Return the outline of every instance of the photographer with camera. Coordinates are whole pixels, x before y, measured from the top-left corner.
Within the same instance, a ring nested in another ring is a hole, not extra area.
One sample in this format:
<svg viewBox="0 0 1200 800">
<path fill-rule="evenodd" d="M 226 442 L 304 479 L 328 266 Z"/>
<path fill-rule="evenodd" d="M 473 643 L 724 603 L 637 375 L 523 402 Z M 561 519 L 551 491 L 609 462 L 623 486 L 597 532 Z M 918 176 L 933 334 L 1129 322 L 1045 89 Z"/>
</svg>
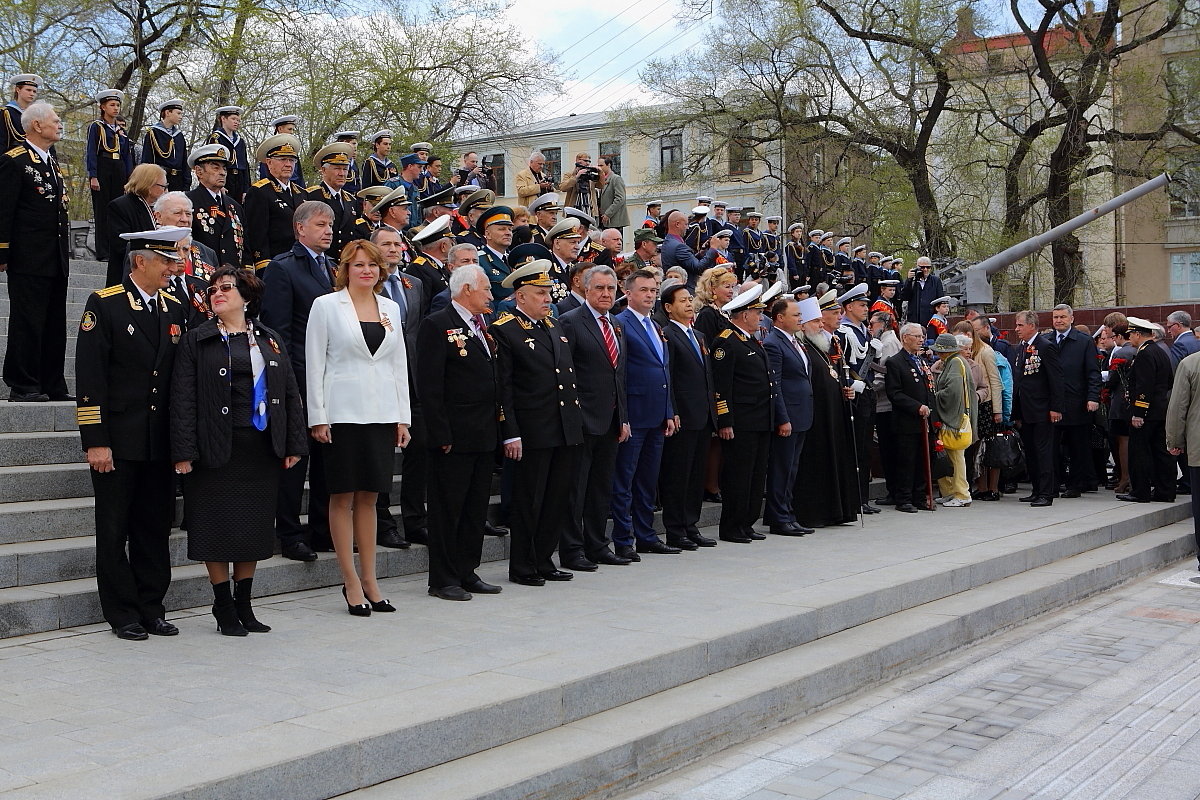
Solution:
<svg viewBox="0 0 1200 800">
<path fill-rule="evenodd" d="M 939 277 L 932 273 L 932 263 L 928 257 L 922 256 L 917 259 L 915 267 L 911 270 L 900 294 L 900 298 L 906 302 L 905 320 L 926 326 L 934 313 L 933 306 L 934 300 L 945 295 L 944 287 Z"/>
<path fill-rule="evenodd" d="M 486 156 L 480 165 L 478 153 L 472 151 L 462 154 L 460 167 L 454 171 L 451 182 L 454 186 L 463 186 L 472 185 L 481 188 L 495 190 L 494 183 L 494 173 L 489 164 L 489 160 Z"/>
<path fill-rule="evenodd" d="M 518 204 L 527 207 L 539 197 L 554 191 L 554 185 L 553 176 L 543 172 L 546 160 L 543 154 L 535 149 L 528 158 L 528 167 L 515 175 L 515 182 Z"/>
<path fill-rule="evenodd" d="M 602 173 L 599 168 L 592 166 L 591 156 L 586 153 L 580 153 L 576 156 L 574 170 L 569 174 L 565 175 L 558 188 L 560 192 L 565 192 L 565 206 L 576 208 L 594 217 L 599 204 L 599 181 Z"/>
</svg>

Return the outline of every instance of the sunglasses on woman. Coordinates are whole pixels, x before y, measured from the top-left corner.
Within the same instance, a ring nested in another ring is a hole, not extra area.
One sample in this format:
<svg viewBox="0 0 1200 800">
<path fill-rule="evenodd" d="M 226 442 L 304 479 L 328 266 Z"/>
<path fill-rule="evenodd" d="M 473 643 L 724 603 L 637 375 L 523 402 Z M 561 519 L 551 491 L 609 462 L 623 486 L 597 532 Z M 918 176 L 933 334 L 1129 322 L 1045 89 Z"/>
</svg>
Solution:
<svg viewBox="0 0 1200 800">
<path fill-rule="evenodd" d="M 210 297 L 218 292 L 223 293 L 231 292 L 237 288 L 236 284 L 232 283 L 223 283 L 223 284 L 207 287 L 206 294 Z"/>
</svg>

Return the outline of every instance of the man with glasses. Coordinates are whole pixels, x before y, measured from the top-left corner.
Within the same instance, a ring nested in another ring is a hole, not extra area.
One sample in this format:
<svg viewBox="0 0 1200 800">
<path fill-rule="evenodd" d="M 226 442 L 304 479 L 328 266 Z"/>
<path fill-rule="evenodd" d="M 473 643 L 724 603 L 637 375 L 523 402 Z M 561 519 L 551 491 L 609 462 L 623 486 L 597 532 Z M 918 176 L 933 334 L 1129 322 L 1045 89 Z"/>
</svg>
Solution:
<svg viewBox="0 0 1200 800">
<path fill-rule="evenodd" d="M 245 207 L 248 245 L 251 259 L 257 269 L 262 270 L 274 256 L 290 251 L 295 241 L 292 222 L 295 209 L 306 199 L 305 190 L 293 180 L 301 146 L 300 141 L 292 134 L 278 134 L 267 139 L 256 149 L 256 159 L 267 169 L 267 176 L 255 181 L 247 192 Z"/>
</svg>

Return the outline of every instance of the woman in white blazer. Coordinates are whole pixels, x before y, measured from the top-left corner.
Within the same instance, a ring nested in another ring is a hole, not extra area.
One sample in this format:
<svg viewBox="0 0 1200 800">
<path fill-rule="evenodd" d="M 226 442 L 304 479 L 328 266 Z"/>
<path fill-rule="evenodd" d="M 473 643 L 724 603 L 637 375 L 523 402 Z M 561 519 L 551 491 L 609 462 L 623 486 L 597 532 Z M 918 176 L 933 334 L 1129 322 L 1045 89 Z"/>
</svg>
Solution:
<svg viewBox="0 0 1200 800">
<path fill-rule="evenodd" d="M 306 350 L 308 416 L 312 438 L 326 448 L 325 471 L 329 494 L 329 526 L 344 583 L 343 592 L 350 614 L 357 616 L 396 610 L 378 589 L 375 567 L 376 527 L 375 505 L 377 494 L 391 490 L 395 447 L 408 445 L 411 418 L 406 348 L 398 305 L 380 293 L 387 274 L 381 252 L 367 240 L 356 240 L 343 249 L 332 294 L 319 297 L 312 306 L 307 327 Z M 360 573 L 355 570 L 353 549 L 358 545 Z"/>
</svg>

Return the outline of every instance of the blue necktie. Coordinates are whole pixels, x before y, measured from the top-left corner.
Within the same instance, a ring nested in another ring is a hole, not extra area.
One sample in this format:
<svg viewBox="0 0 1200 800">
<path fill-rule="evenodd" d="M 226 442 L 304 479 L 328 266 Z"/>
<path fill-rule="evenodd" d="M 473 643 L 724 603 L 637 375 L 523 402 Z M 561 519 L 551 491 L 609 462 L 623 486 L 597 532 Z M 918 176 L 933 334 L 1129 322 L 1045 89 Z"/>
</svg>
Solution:
<svg viewBox="0 0 1200 800">
<path fill-rule="evenodd" d="M 644 317 L 643 322 L 648 336 L 652 344 L 653 349 L 661 362 L 662 359 L 661 341 L 660 343 L 652 321 L 649 317 Z"/>
<path fill-rule="evenodd" d="M 394 274 L 389 276 L 387 281 L 392 298 L 400 308 L 401 324 L 403 324 L 407 316 L 407 303 L 399 277 Z"/>
<path fill-rule="evenodd" d="M 703 361 L 703 355 L 697 340 L 695 338 L 693 329 L 688 326 L 687 331 L 688 336 L 698 357 Z"/>
</svg>

